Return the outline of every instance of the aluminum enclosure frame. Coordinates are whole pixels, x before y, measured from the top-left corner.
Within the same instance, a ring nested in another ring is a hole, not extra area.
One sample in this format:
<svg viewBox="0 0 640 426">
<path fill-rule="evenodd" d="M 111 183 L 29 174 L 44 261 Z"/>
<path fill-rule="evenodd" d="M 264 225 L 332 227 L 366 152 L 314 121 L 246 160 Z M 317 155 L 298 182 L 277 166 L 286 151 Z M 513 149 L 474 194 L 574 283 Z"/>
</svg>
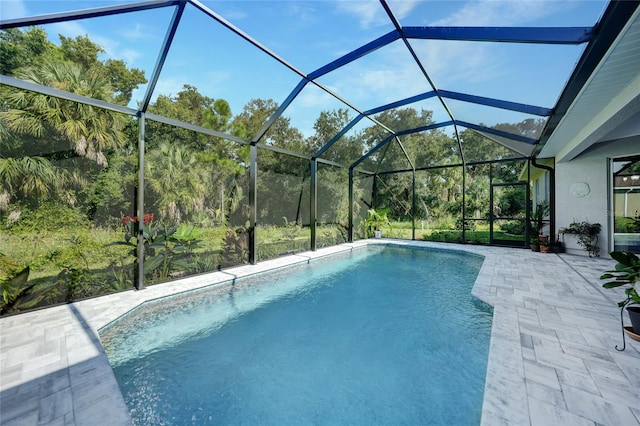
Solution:
<svg viewBox="0 0 640 426">
<path fill-rule="evenodd" d="M 311 249 L 316 250 L 318 162 L 349 170 L 349 241 L 353 241 L 353 184 L 355 171 L 376 176 L 392 173 L 412 172 L 412 212 L 415 222 L 416 184 L 415 177 L 416 171 L 442 167 L 462 167 L 463 188 L 466 187 L 466 166 L 481 163 L 465 161 L 457 127 L 461 127 L 532 145 L 531 157 L 521 157 L 516 160 L 535 159 L 535 155 L 548 139 L 578 93 L 605 54 L 608 47 L 638 6 L 638 2 L 610 2 L 602 20 L 592 27 L 523 28 L 519 27 L 402 27 L 385 0 L 380 1 L 395 29 L 325 65 L 307 74 L 301 71 L 197 0 L 156 0 L 17 19 L 0 21 L 0 29 L 19 28 L 163 8 L 175 8 L 141 105 L 136 109 L 99 100 L 17 79 L 10 76 L 0 75 L 0 84 L 60 98 L 128 115 L 138 119 L 138 151 L 139 159 L 137 205 L 138 218 L 144 216 L 144 190 L 145 122 L 151 120 L 250 146 L 250 230 L 250 263 L 256 263 L 256 252 L 258 148 L 306 159 L 311 164 L 310 197 L 310 215 Z M 271 57 L 298 75 L 301 79 L 277 110 L 249 140 L 147 112 L 174 37 L 180 25 L 184 10 L 189 5 L 193 6 Z M 426 39 L 493 42 L 577 45 L 587 43 L 587 47 L 555 107 L 535 106 L 470 94 L 438 89 L 413 50 L 410 41 Z M 364 111 L 359 109 L 316 80 L 321 77 L 396 41 L 402 41 L 433 90 Z M 307 84 L 313 84 L 359 114 L 312 155 L 294 152 L 260 142 L 276 120 L 283 115 Z M 549 118 L 540 138 L 534 139 L 455 119 L 446 103 L 447 99 L 489 106 Z M 453 126 L 461 156 L 461 164 L 421 168 L 414 165 L 398 137 L 418 132 Z M 341 164 L 321 158 L 325 153 L 364 118 L 386 130 L 390 134 L 351 164 Z M 375 118 L 378 113 L 428 99 L 436 96 L 449 116 L 449 120 L 439 123 L 428 123 L 413 129 L 390 129 Z M 391 171 L 371 171 L 358 169 L 362 162 L 391 142 L 397 142 L 411 165 L 410 169 Z M 139 250 L 137 289 L 144 288 L 143 275 L 143 252 Z M 466 217 L 463 189 L 462 217 Z M 415 240 L 415 223 L 412 236 Z"/>
</svg>

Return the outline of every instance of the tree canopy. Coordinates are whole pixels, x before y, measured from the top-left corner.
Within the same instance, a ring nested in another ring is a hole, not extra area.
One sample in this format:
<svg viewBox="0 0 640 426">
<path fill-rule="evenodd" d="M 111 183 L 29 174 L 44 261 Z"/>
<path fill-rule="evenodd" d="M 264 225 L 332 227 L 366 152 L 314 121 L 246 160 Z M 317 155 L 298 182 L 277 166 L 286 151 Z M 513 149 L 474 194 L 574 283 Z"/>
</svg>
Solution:
<svg viewBox="0 0 640 426">
<path fill-rule="evenodd" d="M 49 96 L 2 86 L 3 101 L 0 110 L 0 175 L 5 196 L 10 204 L 29 197 L 53 196 L 84 209 L 90 217 L 117 217 L 133 207 L 131 192 L 135 191 L 137 125 L 136 118 Z M 219 219 L 228 208 L 229 193 L 245 194 L 249 145 L 148 120 L 145 131 L 147 203 L 159 216 L 176 223 L 213 212 Z M 0 32 L 1 73 L 35 83 L 122 105 L 129 104 L 134 90 L 147 82 L 143 71 L 129 67 L 122 59 L 104 58 L 104 49 L 87 36 L 67 37 L 59 35 L 59 45 L 49 41 L 44 29 L 35 27 L 24 30 L 13 29 Z M 312 135 L 306 136 L 284 115 L 276 119 L 262 136 L 262 129 L 280 106 L 272 99 L 252 99 L 235 116 L 227 100 L 203 95 L 197 87 L 185 84 L 177 94 L 160 94 L 149 106 L 150 112 L 236 137 L 308 156 L 314 155 L 338 134 L 353 118 L 346 109 L 319 111 Z M 440 130 L 430 130 L 394 137 L 361 165 L 371 172 L 387 172 L 438 167 L 419 174 L 416 190 L 418 217 L 430 217 L 460 212 L 462 169 L 446 167 L 463 163 L 460 147 L 455 138 Z M 346 133 L 323 152 L 322 158 L 348 166 L 389 137 L 390 133 L 382 126 L 372 125 Z M 378 181 L 376 203 L 390 208 L 394 217 L 406 217 L 411 214 L 411 173 L 387 174 Z M 464 157 L 468 162 L 512 158 L 517 154 L 471 130 L 462 130 L 460 136 Z M 309 165 L 299 159 L 262 148 L 259 153 L 259 171 L 276 176 L 290 176 L 308 183 Z M 434 124 L 432 111 L 407 107 L 377 113 L 376 120 L 396 132 Z M 487 211 L 486 202 L 480 202 L 486 195 L 486 168 L 470 167 L 465 172 L 479 184 L 467 190 L 469 208 L 474 211 Z M 496 125 L 499 129 L 535 138 L 544 123 L 540 120 L 527 119 L 520 123 Z M 331 184 L 324 189 L 335 194 L 345 190 L 330 185 L 345 185 L 343 172 L 333 180 L 328 169 L 323 175 Z M 518 166 L 495 169 L 501 179 L 514 179 Z M 276 191 L 279 184 L 261 186 L 263 194 Z M 290 204 L 302 203 L 301 197 L 291 194 Z M 108 182 L 118 177 L 122 180 L 121 186 Z M 261 195 L 282 200 L 281 194 Z"/>
</svg>

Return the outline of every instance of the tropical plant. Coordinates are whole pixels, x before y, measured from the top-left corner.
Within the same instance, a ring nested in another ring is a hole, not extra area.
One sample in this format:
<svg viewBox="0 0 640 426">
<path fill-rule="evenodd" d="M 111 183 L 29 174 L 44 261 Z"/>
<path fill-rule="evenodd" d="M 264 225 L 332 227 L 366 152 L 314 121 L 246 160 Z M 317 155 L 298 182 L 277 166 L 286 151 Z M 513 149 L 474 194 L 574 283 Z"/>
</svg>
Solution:
<svg viewBox="0 0 640 426">
<path fill-rule="evenodd" d="M 588 253 L 590 257 L 599 257 L 598 235 L 601 230 L 601 224 L 597 223 L 592 224 L 588 222 L 584 221 L 582 222 L 572 222 L 568 228 L 561 228 L 559 231 L 560 234 L 571 234 L 576 235 L 578 244 L 584 248 Z"/>
<path fill-rule="evenodd" d="M 617 288 L 622 286 L 626 286 L 624 290 L 626 298 L 618 303 L 619 308 L 623 308 L 631 304 L 640 304 L 640 296 L 636 287 L 638 282 L 640 282 L 640 259 L 634 253 L 615 251 L 610 253 L 611 257 L 618 262 L 613 270 L 606 271 L 600 278 L 613 280 L 602 285 L 607 289 Z"/>
<path fill-rule="evenodd" d="M 2 303 L 0 307 L 0 313 L 5 313 L 15 307 L 17 301 L 26 294 L 33 288 L 34 284 L 28 285 L 29 266 L 19 269 L 14 263 L 9 261 L 4 255 L 0 253 L 0 258 L 2 269 L 2 277 L 0 277 L 0 288 L 2 292 Z"/>
<path fill-rule="evenodd" d="M 82 239 L 75 234 L 69 239 L 72 253 L 71 260 L 61 265 L 61 270 L 58 275 L 57 279 L 57 283 L 60 287 L 65 289 L 66 296 L 65 296 L 67 303 L 84 296 L 88 296 L 91 292 L 89 285 L 90 269 L 88 260 L 82 249 L 83 243 Z"/>
<path fill-rule="evenodd" d="M 167 280 L 172 272 L 188 270 L 191 265 L 187 256 L 200 241 L 191 236 L 183 228 L 179 228 L 163 225 L 149 227 L 148 245 L 145 251 L 149 253 L 149 257 L 145 257 L 144 268 L 145 275 L 150 275 L 151 280 Z M 178 229 L 181 229 L 180 235 L 176 236 Z"/>
<path fill-rule="evenodd" d="M 539 240 L 539 244 L 540 252 L 546 253 L 549 252 L 551 244 L 551 242 L 548 237 L 547 238 L 541 239 Z"/>
<path fill-rule="evenodd" d="M 531 239 L 536 238 L 543 233 L 542 232 L 544 225 L 544 218 L 549 214 L 550 206 L 549 202 L 546 200 L 537 203 L 536 208 L 531 210 L 530 217 L 530 221 Z"/>
<path fill-rule="evenodd" d="M 640 298 L 638 284 L 640 281 L 640 259 L 634 254 L 630 252 L 625 252 L 615 251 L 610 253 L 611 257 L 618 262 L 613 270 L 606 271 L 600 278 L 602 279 L 611 280 L 603 284 L 603 288 L 610 289 L 624 287 L 624 292 L 625 298 L 617 303 L 620 308 L 620 323 L 624 330 L 623 312 L 626 308 L 632 323 L 633 332 L 640 334 L 640 309 L 632 305 L 640 304 Z M 616 345 L 616 349 L 622 351 L 626 348 L 625 334 L 623 330 L 623 346 L 620 350 Z"/>
<path fill-rule="evenodd" d="M 635 216 L 633 218 L 629 218 L 628 217 L 629 221 L 625 230 L 621 232 L 637 233 L 640 233 L 640 213 L 637 209 L 635 212 Z"/>
<path fill-rule="evenodd" d="M 107 165 L 106 150 L 124 145 L 123 129 L 128 120 L 126 116 L 102 109 L 33 92 L 14 89 L 7 90 L 5 94 L 9 109 L 0 113 L 3 121 L 8 129 L 19 134 L 24 134 L 41 137 L 49 133 L 52 140 L 63 138 L 78 155 L 94 161 L 103 166 Z M 55 87 L 59 89 L 100 100 L 111 101 L 113 93 L 108 81 L 99 74 L 89 72 L 74 64 L 51 61 L 44 61 L 36 67 L 27 69 L 17 74 L 20 79 L 42 85 Z"/>
<path fill-rule="evenodd" d="M 78 193 L 87 186 L 88 177 L 108 164 L 107 151 L 123 146 L 125 140 L 122 131 L 129 119 L 125 115 L 43 94 L 3 86 L 1 91 L 5 106 L 0 113 L 0 129 L 3 135 L 0 142 L 0 186 L 10 195 L 9 204 L 16 199 L 56 199 L 70 205 L 77 205 Z M 74 64 L 46 60 L 15 74 L 19 79 L 47 86 L 110 102 L 112 93 L 107 80 Z"/>
<path fill-rule="evenodd" d="M 183 224 L 176 227 L 153 223 L 154 215 L 150 213 L 143 216 L 142 231 L 144 260 L 143 273 L 153 280 L 166 280 L 172 272 L 188 270 L 191 265 L 189 257 L 200 244 L 199 231 L 195 227 Z M 134 265 L 138 265 L 138 240 L 137 236 L 140 229 L 140 224 L 137 217 L 126 216 L 121 220 L 124 228 L 124 241 L 117 241 L 106 245 L 108 246 L 121 245 L 130 247 L 129 255 L 133 258 Z"/>
<path fill-rule="evenodd" d="M 145 176 L 149 183 L 149 187 L 154 193 L 151 197 L 156 198 L 155 206 L 160 212 L 163 219 L 168 220 L 175 224 L 185 220 L 190 214 L 201 212 L 204 208 L 207 186 L 206 171 L 198 162 L 194 151 L 185 146 L 171 144 L 163 142 L 158 149 L 154 150 L 147 155 L 145 163 L 146 167 Z"/>
<path fill-rule="evenodd" d="M 2 253 L 0 253 L 0 289 L 2 298 L 0 301 L 0 314 L 4 314 L 22 309 L 29 309 L 35 307 L 45 299 L 49 287 L 37 288 L 35 283 L 28 281 L 30 270 L 30 266 L 21 267 L 9 259 Z"/>
<path fill-rule="evenodd" d="M 223 241 L 223 250 L 221 262 L 222 266 L 235 266 L 233 265 L 248 263 L 249 245 L 249 235 L 247 230 L 243 227 L 239 227 L 234 230 L 228 230 L 225 235 Z"/>
<path fill-rule="evenodd" d="M 368 239 L 374 236 L 374 231 L 380 231 L 386 227 L 391 227 L 391 222 L 388 216 L 390 209 L 381 209 L 377 210 L 373 208 L 368 210 L 367 215 L 363 222 L 363 227 L 365 235 Z"/>
<path fill-rule="evenodd" d="M 111 290 L 120 291 L 127 289 L 132 287 L 133 279 L 133 269 L 128 265 L 126 265 L 123 259 L 120 259 L 119 264 L 114 261 L 111 263 L 109 268 L 111 271 L 112 277 L 109 281 L 109 286 Z"/>
</svg>

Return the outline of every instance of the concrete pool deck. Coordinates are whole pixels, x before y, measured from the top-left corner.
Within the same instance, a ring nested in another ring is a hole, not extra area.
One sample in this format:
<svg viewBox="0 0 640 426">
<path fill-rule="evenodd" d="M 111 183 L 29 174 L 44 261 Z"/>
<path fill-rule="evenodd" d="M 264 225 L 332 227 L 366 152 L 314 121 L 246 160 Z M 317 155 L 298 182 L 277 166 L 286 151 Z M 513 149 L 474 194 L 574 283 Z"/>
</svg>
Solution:
<svg viewBox="0 0 640 426">
<path fill-rule="evenodd" d="M 527 250 L 491 247 L 391 240 L 368 240 L 304 253 L 149 287 L 142 291 L 128 291 L 0 319 L 0 424 L 5 425 L 94 425 L 98 424 L 119 425 L 131 424 L 126 406 L 99 339 L 98 330 L 145 301 L 288 265 L 307 262 L 311 259 L 352 249 L 370 243 L 388 243 L 459 250 L 480 254 L 485 258 L 472 292 L 476 297 L 494 306 L 494 312 L 481 425 L 640 425 L 640 343 L 627 338 L 627 349 L 621 353 L 614 348 L 623 345 L 616 302 L 622 299 L 619 292 L 602 289 L 599 275 L 616 263 L 609 259 L 593 259 L 581 256 L 534 253 Z"/>
</svg>

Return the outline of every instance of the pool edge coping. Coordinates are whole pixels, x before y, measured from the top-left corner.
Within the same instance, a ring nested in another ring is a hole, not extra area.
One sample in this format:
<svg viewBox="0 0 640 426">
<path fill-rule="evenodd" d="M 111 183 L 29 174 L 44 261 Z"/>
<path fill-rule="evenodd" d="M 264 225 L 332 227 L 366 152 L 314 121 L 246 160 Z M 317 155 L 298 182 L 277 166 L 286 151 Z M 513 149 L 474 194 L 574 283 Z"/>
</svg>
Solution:
<svg viewBox="0 0 640 426">
<path fill-rule="evenodd" d="M 305 263 L 317 258 L 346 252 L 372 244 L 387 244 L 431 248 L 470 253 L 485 257 L 471 292 L 476 298 L 493 307 L 494 311 L 482 409 L 481 425 L 506 424 L 531 424 L 534 417 L 541 415 L 529 406 L 528 382 L 525 377 L 526 349 L 522 346 L 518 313 L 519 306 L 523 304 L 521 298 L 505 297 L 500 296 L 499 269 L 507 254 L 504 248 L 443 243 L 382 239 L 359 241 L 264 261 L 257 265 L 247 265 L 151 286 L 142 291 L 127 291 L 0 319 L 0 324 L 4 328 L 32 316 L 45 323 L 50 319 L 64 323 L 64 341 L 67 351 L 58 362 L 50 362 L 33 370 L 32 375 L 63 372 L 70 382 L 69 391 L 63 389 L 55 395 L 71 393 L 74 424 L 91 424 L 105 415 L 116 424 L 131 424 L 129 413 L 99 338 L 98 330 L 146 301 L 211 285 L 214 275 L 221 282 L 229 279 L 229 274 L 242 277 L 282 267 Z M 1 363 L 3 378 L 0 388 L 3 396 L 13 388 L 4 381 L 8 357 L 19 357 L 20 353 L 2 354 Z M 541 255 L 515 251 L 523 257 L 539 260 Z M 637 357 L 640 347 L 632 343 L 633 356 Z M 632 411 L 639 425 L 640 413 Z M 86 396 L 89 385 L 95 388 Z M 87 403 L 93 397 L 95 404 Z M 559 415 L 566 416 L 563 410 Z M 617 316 L 614 308 L 613 317 Z"/>
</svg>

